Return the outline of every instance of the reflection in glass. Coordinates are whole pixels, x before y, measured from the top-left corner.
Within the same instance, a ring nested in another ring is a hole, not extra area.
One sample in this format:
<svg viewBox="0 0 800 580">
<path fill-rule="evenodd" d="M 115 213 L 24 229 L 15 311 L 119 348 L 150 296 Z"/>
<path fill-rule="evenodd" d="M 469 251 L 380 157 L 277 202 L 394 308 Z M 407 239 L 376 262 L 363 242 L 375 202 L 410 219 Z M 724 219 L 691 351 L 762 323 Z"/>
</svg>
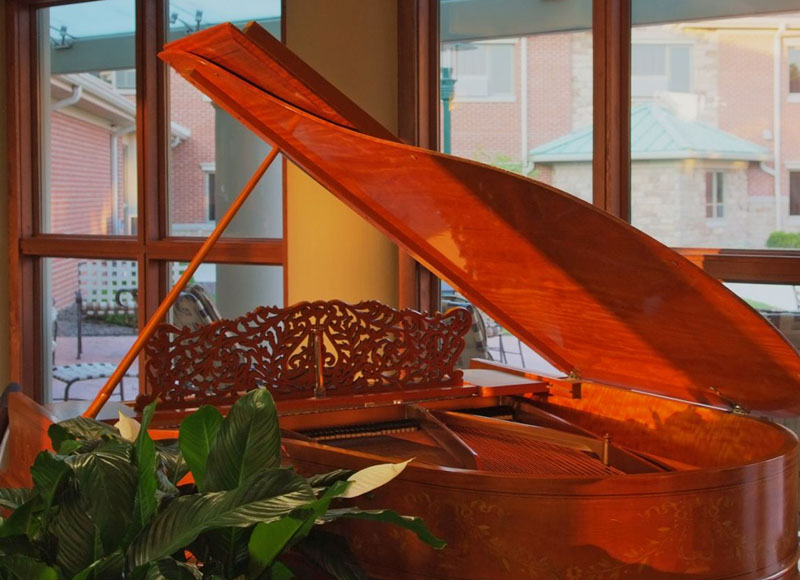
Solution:
<svg viewBox="0 0 800 580">
<path fill-rule="evenodd" d="M 279 266 L 245 265 L 205 263 L 200 265 L 187 286 L 187 290 L 196 287 L 202 288 L 197 293 L 197 300 L 190 299 L 191 302 L 205 302 L 203 309 L 213 316 L 217 315 L 222 318 L 231 319 L 247 313 L 260 306 L 283 306 L 283 268 Z M 172 262 L 169 266 L 170 270 L 170 286 L 174 285 L 186 269 L 187 263 Z"/>
<path fill-rule="evenodd" d="M 170 118 L 175 134 L 170 144 L 169 169 L 169 234 L 175 236 L 205 237 L 209 234 L 269 151 L 269 146 L 224 111 L 215 106 L 211 101 L 174 71 L 169 70 Z M 239 26 L 255 20 L 277 38 L 280 34 L 280 1 L 236 0 L 224 3 L 205 1 L 171 0 L 168 6 L 170 17 L 170 40 L 229 20 Z M 252 238 L 282 238 L 282 186 L 281 163 L 278 159 L 262 179 L 242 209 L 223 235 L 227 237 Z"/>
<path fill-rule="evenodd" d="M 631 121 L 631 168 L 632 224 L 672 247 L 771 248 L 800 248 L 800 181 L 794 177 L 800 160 L 800 133 L 795 128 L 800 120 L 800 103 L 795 101 L 798 55 L 794 32 L 800 27 L 800 13 L 770 13 L 772 2 L 758 3 L 763 13 L 741 14 L 741 7 L 721 2 L 704 19 L 693 13 L 664 15 L 653 0 L 633 0 L 634 23 L 647 22 L 632 28 L 631 65 L 632 116 Z"/>
<path fill-rule="evenodd" d="M 72 400 L 92 400 L 134 342 L 137 332 L 138 275 L 136 262 L 118 260 L 96 259 L 51 258 L 43 261 L 44 296 L 42 317 L 43 357 L 46 364 L 45 401 Z M 117 388 L 112 399 L 134 400 L 138 390 L 138 363 L 134 362 L 123 381 L 123 389 Z"/>
<path fill-rule="evenodd" d="M 591 23 L 592 3 L 587 0 L 569 0 L 557 3 L 476 0 L 468 2 L 449 2 L 441 0 L 440 92 L 442 103 L 440 117 L 442 151 L 515 172 L 552 185 L 588 201 L 592 200 L 592 144 L 593 56 Z M 463 305 L 473 312 L 474 322 L 460 366 L 466 366 L 473 357 L 488 358 L 514 366 L 536 369 L 545 373 L 559 373 L 536 353 L 443 283 L 441 309 Z"/>
<path fill-rule="evenodd" d="M 794 346 L 800 350 L 800 285 L 760 284 L 726 283 L 726 286 L 769 320 Z"/>
<path fill-rule="evenodd" d="M 136 124 L 136 87 L 134 43 L 135 15 L 135 0 L 103 0 L 41 9 L 37 11 L 41 108 L 41 157 L 42 232 L 66 234 L 134 235 L 137 227 Z"/>
</svg>

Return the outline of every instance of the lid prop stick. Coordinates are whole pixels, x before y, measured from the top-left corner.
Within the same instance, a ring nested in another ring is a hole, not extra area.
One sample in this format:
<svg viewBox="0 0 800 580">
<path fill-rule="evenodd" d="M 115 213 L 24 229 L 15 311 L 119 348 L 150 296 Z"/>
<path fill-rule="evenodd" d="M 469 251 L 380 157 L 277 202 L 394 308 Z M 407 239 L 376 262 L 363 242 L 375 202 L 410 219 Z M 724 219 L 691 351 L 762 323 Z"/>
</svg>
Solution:
<svg viewBox="0 0 800 580">
<path fill-rule="evenodd" d="M 204 260 L 210 251 L 276 157 L 280 151 L 274 146 L 270 152 L 248 182 L 189 264 L 187 268 L 156 310 L 117 367 L 84 413 L 84 417 L 95 418 L 108 400 L 119 382 L 123 377 L 154 332 L 157 326 L 175 302 L 199 266 Z"/>
</svg>

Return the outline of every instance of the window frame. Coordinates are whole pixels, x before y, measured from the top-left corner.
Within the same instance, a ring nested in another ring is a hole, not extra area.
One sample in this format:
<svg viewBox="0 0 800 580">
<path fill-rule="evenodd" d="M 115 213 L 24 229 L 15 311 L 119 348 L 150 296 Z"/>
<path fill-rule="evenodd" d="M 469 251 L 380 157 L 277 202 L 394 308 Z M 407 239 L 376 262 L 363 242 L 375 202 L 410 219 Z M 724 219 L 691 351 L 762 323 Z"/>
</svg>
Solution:
<svg viewBox="0 0 800 580">
<path fill-rule="evenodd" d="M 515 39 L 497 39 L 492 40 L 458 44 L 471 44 L 477 47 L 486 47 L 487 74 L 483 75 L 466 75 L 471 78 L 481 76 L 486 79 L 487 87 L 490 83 L 492 72 L 491 68 L 490 47 L 504 46 L 511 49 L 510 81 L 511 87 L 509 93 L 492 93 L 487 91 L 487 95 L 479 95 L 475 94 L 463 95 L 458 95 L 458 83 L 456 82 L 453 97 L 453 102 L 466 103 L 481 103 L 516 102 L 517 98 L 518 60 L 519 42 Z M 459 77 L 458 66 L 458 58 L 461 51 L 456 47 L 449 47 L 449 57 L 456 81 L 458 81 Z"/>
<path fill-rule="evenodd" d="M 167 0 L 136 0 L 136 32 L 137 116 L 136 120 L 138 176 L 137 191 L 138 231 L 136 235 L 72 235 L 41 232 L 40 217 L 42 213 L 39 176 L 40 126 L 36 10 L 76 2 L 72 0 L 7 0 L 6 15 L 9 120 L 8 127 L 9 182 L 10 308 L 10 376 L 23 385 L 23 391 L 37 401 L 44 401 L 47 362 L 45 356 L 42 285 L 44 261 L 49 258 L 118 259 L 137 261 L 139 276 L 139 329 L 143 328 L 168 291 L 168 262 L 190 261 L 205 239 L 170 236 L 167 223 L 168 211 L 167 185 L 168 155 L 168 109 L 167 68 L 156 56 L 165 42 L 167 30 Z M 225 264 L 250 264 L 283 266 L 285 301 L 287 297 L 285 234 L 283 238 L 222 238 L 210 252 L 207 261 Z M 140 356 L 140 374 L 143 378 L 144 356 Z M 140 391 L 147 392 L 148 386 L 140 383 Z M 283 195 L 285 211 L 286 191 Z"/>
<path fill-rule="evenodd" d="M 705 208 L 706 212 L 705 216 L 707 221 L 717 224 L 724 221 L 726 215 L 725 210 L 725 172 L 720 170 L 712 170 L 706 172 L 706 191 Z"/>
<path fill-rule="evenodd" d="M 116 258 L 138 260 L 143 301 L 139 310 L 140 328 L 156 308 L 167 288 L 167 262 L 191 259 L 202 240 L 167 236 L 166 156 L 162 143 L 166 132 L 166 67 L 156 59 L 166 31 L 166 0 L 137 0 L 137 38 L 138 114 L 137 119 L 139 179 L 137 197 L 140 227 L 136 236 L 66 236 L 39 232 L 38 185 L 33 177 L 38 175 L 38 122 L 35 56 L 35 9 L 69 3 L 65 0 L 6 0 L 9 202 L 10 376 L 22 383 L 25 393 L 41 401 L 43 365 L 37 360 L 42 349 L 42 296 L 32 290 L 40 287 L 42 259 L 52 257 Z M 631 9 L 629 0 L 593 0 L 593 35 L 594 117 L 593 203 L 613 215 L 630 222 L 630 77 Z M 439 75 L 438 0 L 398 1 L 398 135 L 407 142 L 434 149 L 438 138 Z M 674 248 L 715 278 L 729 282 L 800 284 L 800 251 Z M 286 291 L 285 237 L 281 239 L 222 239 L 210 254 L 210 262 L 279 265 L 284 266 L 284 295 Z M 398 305 L 426 309 L 438 307 L 438 279 L 401 251 L 398 268 Z"/>
</svg>

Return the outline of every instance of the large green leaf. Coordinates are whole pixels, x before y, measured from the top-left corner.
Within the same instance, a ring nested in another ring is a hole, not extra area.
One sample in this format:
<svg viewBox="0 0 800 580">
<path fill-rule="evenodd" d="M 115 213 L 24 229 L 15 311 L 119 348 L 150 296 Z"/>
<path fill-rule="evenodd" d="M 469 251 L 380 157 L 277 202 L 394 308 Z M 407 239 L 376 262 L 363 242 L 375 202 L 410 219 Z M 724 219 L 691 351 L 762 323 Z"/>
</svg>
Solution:
<svg viewBox="0 0 800 580">
<path fill-rule="evenodd" d="M 83 417 L 76 417 L 51 425 L 48 430 L 53 448 L 58 450 L 64 441 L 72 439 L 93 440 L 102 438 L 104 436 L 115 438 L 120 438 L 119 432 L 116 429 L 105 423 L 96 420 Z"/>
<path fill-rule="evenodd" d="M 199 489 L 204 490 L 205 473 L 210 451 L 223 422 L 223 417 L 215 407 L 208 405 L 201 407 L 194 413 L 184 419 L 181 424 L 179 434 L 179 447 Z"/>
<path fill-rule="evenodd" d="M 45 510 L 49 510 L 60 487 L 68 478 L 72 472 L 69 464 L 64 459 L 54 455 L 48 451 L 43 451 L 38 454 L 31 469 L 31 473 L 34 484 L 34 488 L 42 497 L 44 502 Z"/>
<path fill-rule="evenodd" d="M 15 510 L 0 526 L 0 538 L 9 538 L 13 536 L 26 536 L 31 539 L 38 532 L 40 519 L 36 517 L 34 512 L 40 509 L 42 502 L 41 498 L 37 493 Z"/>
<path fill-rule="evenodd" d="M 21 488 L 22 489 L 10 488 L 0 488 L 0 507 L 15 510 L 31 498 L 35 492 L 31 489 Z"/>
<path fill-rule="evenodd" d="M 0 561 L 0 567 L 6 570 L 12 579 L 25 580 L 59 580 L 59 574 L 56 570 L 45 563 L 28 556 L 20 555 L 5 555 Z"/>
<path fill-rule="evenodd" d="M 225 577 L 234 578 L 245 572 L 249 558 L 248 543 L 251 532 L 250 528 L 226 527 L 206 531 L 199 536 L 196 542 L 190 546 L 190 551 L 199 557 L 199 554 L 195 551 L 196 545 L 200 547 L 204 556 L 202 561 L 207 562 L 211 560 L 218 562 L 222 567 Z"/>
<path fill-rule="evenodd" d="M 337 482 L 346 480 L 356 472 L 348 469 L 339 469 L 327 473 L 314 475 L 309 477 L 308 480 L 309 485 L 316 489 L 321 488 L 328 488 Z"/>
<path fill-rule="evenodd" d="M 421 518 L 401 515 L 391 510 L 361 510 L 357 508 L 343 508 L 341 509 L 328 510 L 320 519 L 324 522 L 334 521 L 341 518 L 369 520 L 378 522 L 389 523 L 409 530 L 416 534 L 419 539 L 437 549 L 442 549 L 447 545 L 446 542 L 433 535 L 427 527 Z"/>
<path fill-rule="evenodd" d="M 252 580 L 290 580 L 297 577 L 287 566 L 280 562 L 276 562 L 268 569 L 263 572 L 263 573 Z"/>
<path fill-rule="evenodd" d="M 202 580 L 202 574 L 194 565 L 187 564 L 171 559 L 163 559 L 153 563 L 149 568 L 144 580 Z"/>
<path fill-rule="evenodd" d="M 88 503 L 83 500 L 75 487 L 70 485 L 59 494 L 59 509 L 50 526 L 50 530 L 56 540 L 56 563 L 63 572 L 67 578 L 71 578 L 89 566 L 102 557 L 102 552 L 99 548 L 99 537 L 95 526 L 88 514 Z"/>
<path fill-rule="evenodd" d="M 134 444 L 133 456 L 136 466 L 136 482 L 133 519 L 131 526 L 128 531 L 127 538 L 131 539 L 140 530 L 150 522 L 158 507 L 158 501 L 156 495 L 158 486 L 156 476 L 157 460 L 154 442 L 148 432 L 148 428 L 154 414 L 156 405 L 155 401 L 145 407 L 142 414 L 141 427 Z"/>
<path fill-rule="evenodd" d="M 309 534 L 307 541 L 298 544 L 297 549 L 305 558 L 313 562 L 320 568 L 338 580 L 367 580 L 367 576 L 356 561 L 345 538 L 339 535 L 323 531 L 316 528 Z"/>
<path fill-rule="evenodd" d="M 81 493 L 85 497 L 89 513 L 99 532 L 103 547 L 106 553 L 111 553 L 118 547 L 132 520 L 137 486 L 137 470 L 130 460 L 131 445 L 120 441 L 108 441 L 93 452 L 75 457 L 73 468 Z"/>
<path fill-rule="evenodd" d="M 118 550 L 109 555 L 98 560 L 71 578 L 71 580 L 118 580 L 123 577 L 125 569 L 125 561 L 124 554 Z"/>
<path fill-rule="evenodd" d="M 154 442 L 156 446 L 156 452 L 158 459 L 160 468 L 166 479 L 173 487 L 189 472 L 189 468 L 179 447 L 177 440 L 160 440 Z"/>
<path fill-rule="evenodd" d="M 193 542 L 200 533 L 210 529 L 222 527 L 247 527 L 260 522 L 272 521 L 316 499 L 305 479 L 287 469 L 274 469 L 255 474 L 240 487 L 232 491 L 203 493 L 179 497 L 171 502 L 136 539 L 131 546 L 129 554 L 130 561 L 136 566 L 165 557 Z"/>
<path fill-rule="evenodd" d="M 255 575 L 262 572 L 274 563 L 275 559 L 289 547 L 307 536 L 315 522 L 319 518 L 327 511 L 332 500 L 342 495 L 347 489 L 350 483 L 346 481 L 337 481 L 321 497 L 305 506 L 294 510 L 286 516 L 276 521 L 258 524 L 253 531 L 248 546 L 250 557 L 250 575 Z"/>
<path fill-rule="evenodd" d="M 251 475 L 264 469 L 276 468 L 280 466 L 281 444 L 279 426 L 274 401 L 268 391 L 259 389 L 252 391 L 237 401 L 223 422 L 208 455 L 208 462 L 205 475 L 203 491 L 219 491 L 235 489 Z"/>
</svg>

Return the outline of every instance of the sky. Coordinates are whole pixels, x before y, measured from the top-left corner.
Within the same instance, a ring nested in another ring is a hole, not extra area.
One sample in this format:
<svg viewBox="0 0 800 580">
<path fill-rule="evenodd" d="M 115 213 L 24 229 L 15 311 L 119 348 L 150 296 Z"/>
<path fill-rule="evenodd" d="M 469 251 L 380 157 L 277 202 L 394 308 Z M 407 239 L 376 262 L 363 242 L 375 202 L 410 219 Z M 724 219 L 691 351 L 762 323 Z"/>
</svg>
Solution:
<svg viewBox="0 0 800 580">
<path fill-rule="evenodd" d="M 83 38 L 128 33 L 134 31 L 135 15 L 135 0 L 100 0 L 98 1 L 59 6 L 49 9 L 51 34 L 55 39 L 60 37 L 58 30 L 63 26 L 67 26 L 67 33 L 76 38 Z M 187 28 L 181 19 L 191 26 L 195 26 L 195 15 L 198 10 L 202 11 L 201 28 L 227 21 L 242 21 L 280 17 L 281 0 L 227 0 L 223 2 L 216 0 L 169 0 L 169 15 L 176 13 L 178 17 L 170 28 Z"/>
</svg>

